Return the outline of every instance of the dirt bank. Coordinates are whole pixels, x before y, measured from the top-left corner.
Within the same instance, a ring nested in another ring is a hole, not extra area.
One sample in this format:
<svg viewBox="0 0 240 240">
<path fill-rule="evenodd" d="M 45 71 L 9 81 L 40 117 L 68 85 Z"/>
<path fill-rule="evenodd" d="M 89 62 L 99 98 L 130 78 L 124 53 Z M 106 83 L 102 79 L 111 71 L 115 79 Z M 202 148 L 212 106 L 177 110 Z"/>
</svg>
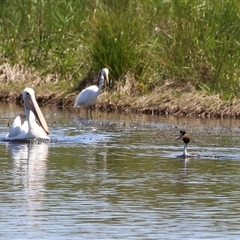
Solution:
<svg viewBox="0 0 240 240">
<path fill-rule="evenodd" d="M 114 98 L 109 94 L 103 93 L 99 99 L 99 103 L 98 104 L 101 109 L 112 109 L 122 111 L 132 111 L 140 113 L 149 114 L 167 114 L 179 116 L 195 116 L 204 117 L 227 118 L 240 118 L 240 100 L 236 99 L 228 102 L 220 98 L 219 95 L 208 95 L 202 92 L 196 91 L 193 86 L 189 85 L 180 87 L 176 87 L 173 83 L 166 83 L 165 85 L 157 88 L 149 94 L 147 95 L 135 97 L 131 95 L 126 94 L 122 96 L 115 100 L 109 100 Z"/>
<path fill-rule="evenodd" d="M 137 90 L 136 86 L 123 86 L 116 91 L 111 92 L 105 91 L 100 94 L 96 107 L 104 111 L 123 111 L 147 114 L 164 114 L 188 116 L 213 117 L 220 118 L 240 118 L 240 99 L 235 99 L 231 101 L 225 101 L 218 96 L 220 95 L 208 95 L 205 93 L 198 91 L 190 84 L 184 84 L 181 86 L 176 86 L 174 82 L 168 81 L 163 86 L 155 88 L 150 94 L 140 94 Z M 72 108 L 74 100 L 79 91 L 69 94 L 64 93 L 63 89 L 56 87 L 51 89 L 48 85 L 54 85 L 58 84 L 58 80 L 57 76 L 52 75 L 42 78 L 29 70 L 19 65 L 12 67 L 7 64 L 0 66 L 0 101 L 9 102 L 18 104 L 22 104 L 21 92 L 26 86 L 34 88 L 39 106 L 56 106 L 60 108 Z"/>
<path fill-rule="evenodd" d="M 96 107 L 104 111 L 133 112 L 147 114 L 166 114 L 182 116 L 196 116 L 205 117 L 228 118 L 240 118 L 240 100 L 234 100 L 230 102 L 223 101 L 218 95 L 212 96 L 198 92 L 192 88 L 186 89 L 177 89 L 167 85 L 157 88 L 150 94 L 141 96 L 137 96 L 126 94 L 119 94 L 116 92 L 108 93 L 110 92 L 103 92 L 99 97 Z M 36 94 L 37 100 L 40 106 L 56 106 L 60 108 L 72 108 L 74 100 L 78 93 L 66 94 L 56 92 L 52 93 L 45 93 L 36 90 Z M 22 104 L 21 91 L 23 90 L 0 90 L 0 101 L 9 102 L 18 104 Z"/>
</svg>

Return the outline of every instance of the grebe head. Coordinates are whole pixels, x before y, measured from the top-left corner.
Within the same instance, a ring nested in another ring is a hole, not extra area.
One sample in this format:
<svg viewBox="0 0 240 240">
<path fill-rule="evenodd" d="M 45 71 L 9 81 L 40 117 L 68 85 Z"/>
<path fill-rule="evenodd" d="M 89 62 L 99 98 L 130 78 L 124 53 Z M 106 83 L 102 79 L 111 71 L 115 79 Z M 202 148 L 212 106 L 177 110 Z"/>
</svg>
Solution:
<svg viewBox="0 0 240 240">
<path fill-rule="evenodd" d="M 185 129 L 181 129 L 180 132 L 180 133 L 183 137 L 184 133 L 185 135 L 186 133 Z"/>
<path fill-rule="evenodd" d="M 189 137 L 184 129 L 180 130 L 180 136 L 174 139 L 174 140 L 181 139 L 182 139 L 182 141 L 186 144 L 188 144 L 190 142 L 190 138 Z"/>
</svg>

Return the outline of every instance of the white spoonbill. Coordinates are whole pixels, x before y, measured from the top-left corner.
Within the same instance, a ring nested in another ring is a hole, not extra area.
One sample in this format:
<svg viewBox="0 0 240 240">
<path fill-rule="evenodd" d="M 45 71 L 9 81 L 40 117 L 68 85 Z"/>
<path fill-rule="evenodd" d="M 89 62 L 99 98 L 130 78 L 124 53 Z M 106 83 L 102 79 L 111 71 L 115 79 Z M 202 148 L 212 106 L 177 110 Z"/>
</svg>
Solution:
<svg viewBox="0 0 240 240">
<path fill-rule="evenodd" d="M 24 122 L 22 124 L 22 118 L 21 116 L 17 116 L 14 120 L 9 132 L 6 136 L 6 140 L 10 141 L 14 140 L 39 139 L 49 140 L 49 129 L 45 119 L 40 109 L 36 100 L 34 90 L 31 88 L 26 87 L 22 94 L 22 95 L 24 102 L 24 106 L 26 118 Z"/>
<path fill-rule="evenodd" d="M 97 99 L 104 84 L 105 79 L 108 83 L 109 79 L 108 81 L 109 70 L 107 68 L 103 68 L 101 71 L 100 76 L 99 88 L 95 85 L 90 86 L 82 90 L 77 97 L 74 104 L 74 107 L 79 107 L 83 106 L 88 112 L 88 108 L 90 108 L 90 114 L 92 110 L 92 108 L 91 107 L 96 104 Z"/>
</svg>

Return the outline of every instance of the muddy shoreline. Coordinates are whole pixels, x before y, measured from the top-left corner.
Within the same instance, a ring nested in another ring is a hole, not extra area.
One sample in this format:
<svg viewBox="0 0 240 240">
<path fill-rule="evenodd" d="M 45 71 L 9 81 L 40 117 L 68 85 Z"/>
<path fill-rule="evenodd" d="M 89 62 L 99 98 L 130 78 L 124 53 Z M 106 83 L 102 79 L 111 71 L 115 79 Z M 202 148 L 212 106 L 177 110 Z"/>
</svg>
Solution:
<svg viewBox="0 0 240 240">
<path fill-rule="evenodd" d="M 177 83 L 173 80 L 166 80 L 162 86 L 155 87 L 148 93 L 143 93 L 137 82 L 130 78 L 126 78 L 123 82 L 119 82 L 114 91 L 103 90 L 99 97 L 95 107 L 103 111 L 132 112 L 146 114 L 185 116 L 209 117 L 220 118 L 240 118 L 240 99 L 223 100 L 219 95 L 210 95 L 205 92 L 196 90 L 196 87 L 187 82 Z M 71 92 L 73 88 L 70 82 L 68 87 L 65 82 L 61 83 L 59 75 L 49 74 L 46 76 L 42 76 L 33 69 L 20 64 L 11 65 L 7 63 L 0 66 L 0 101 L 10 103 L 22 104 L 23 100 L 21 94 L 24 88 L 28 86 L 34 88 L 35 92 L 36 98 L 40 106 L 52 106 L 60 108 L 73 108 L 73 104 L 76 97 L 80 91 L 82 86 L 77 91 Z M 97 84 L 92 78 L 88 80 L 88 85 Z"/>
<path fill-rule="evenodd" d="M 182 89 L 180 95 L 175 93 L 181 91 L 164 86 L 156 89 L 151 93 L 147 95 L 137 96 L 126 94 L 122 94 L 115 98 L 116 93 L 103 92 L 99 97 L 95 107 L 103 111 L 131 112 L 138 113 L 156 115 L 194 116 L 203 117 L 226 118 L 240 118 L 240 101 L 236 99 L 229 102 L 223 100 L 217 95 L 212 96 L 201 93 L 194 90 L 182 92 Z M 44 94 L 35 90 L 37 100 L 40 106 L 52 106 L 60 108 L 73 108 L 73 102 L 79 92 L 75 92 L 70 94 L 56 93 L 46 93 Z M 21 95 L 21 91 L 15 91 L 0 90 L 0 101 L 7 103 L 15 103 L 21 105 L 23 101 Z"/>
</svg>

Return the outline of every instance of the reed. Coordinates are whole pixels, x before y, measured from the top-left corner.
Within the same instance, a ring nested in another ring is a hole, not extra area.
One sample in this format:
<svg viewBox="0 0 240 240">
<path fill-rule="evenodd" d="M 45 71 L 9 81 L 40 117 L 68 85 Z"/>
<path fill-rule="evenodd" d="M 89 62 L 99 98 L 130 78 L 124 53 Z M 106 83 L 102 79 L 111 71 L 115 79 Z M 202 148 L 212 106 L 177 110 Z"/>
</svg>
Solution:
<svg viewBox="0 0 240 240">
<path fill-rule="evenodd" d="M 149 39 L 148 33 L 144 34 L 146 30 L 146 25 L 141 15 L 142 11 L 135 11 L 139 2 L 129 1 L 121 1 L 120 7 L 114 6 L 108 6 L 104 4 L 99 5 L 96 9 L 93 16 L 88 20 L 87 27 L 89 31 L 88 37 L 89 47 L 89 51 L 91 62 L 91 66 L 95 69 L 100 69 L 105 66 L 111 69 L 112 87 L 116 84 L 116 81 L 123 80 L 123 77 L 130 72 L 139 82 L 143 81 L 143 76 L 146 72 L 147 60 Z"/>
<path fill-rule="evenodd" d="M 173 0 L 165 1 L 153 0 L 149 1 L 143 0 L 134 1 L 130 0 L 116 1 L 103 0 L 95 1 L 55 0 L 12 0 L 10 1 L 1 1 L 0 22 L 0 62 L 18 63 L 34 67 L 39 74 L 44 76 L 50 73 L 59 75 L 60 83 L 67 91 L 71 91 L 77 87 L 80 81 L 86 76 L 93 72 L 97 73 L 102 67 L 109 67 L 111 72 L 112 88 L 118 83 L 124 84 L 126 76 L 130 75 L 137 81 L 143 92 L 147 92 L 169 80 L 174 81 L 175 86 L 190 83 L 202 91 L 206 91 L 210 94 L 219 94 L 226 99 L 240 96 L 240 62 L 239 58 L 240 48 L 239 36 L 240 16 L 240 6 L 238 0 Z"/>
</svg>

